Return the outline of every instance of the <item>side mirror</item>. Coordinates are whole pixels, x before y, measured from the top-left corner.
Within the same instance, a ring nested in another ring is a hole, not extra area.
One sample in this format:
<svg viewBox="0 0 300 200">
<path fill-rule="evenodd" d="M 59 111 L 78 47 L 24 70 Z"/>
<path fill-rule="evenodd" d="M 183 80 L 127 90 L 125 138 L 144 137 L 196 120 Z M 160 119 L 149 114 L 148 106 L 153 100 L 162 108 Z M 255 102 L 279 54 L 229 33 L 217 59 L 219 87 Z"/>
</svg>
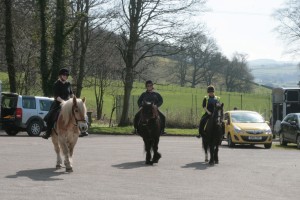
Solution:
<svg viewBox="0 0 300 200">
<path fill-rule="evenodd" d="M 296 121 L 291 121 L 290 124 L 294 126 L 298 125 L 297 124 Z"/>
</svg>

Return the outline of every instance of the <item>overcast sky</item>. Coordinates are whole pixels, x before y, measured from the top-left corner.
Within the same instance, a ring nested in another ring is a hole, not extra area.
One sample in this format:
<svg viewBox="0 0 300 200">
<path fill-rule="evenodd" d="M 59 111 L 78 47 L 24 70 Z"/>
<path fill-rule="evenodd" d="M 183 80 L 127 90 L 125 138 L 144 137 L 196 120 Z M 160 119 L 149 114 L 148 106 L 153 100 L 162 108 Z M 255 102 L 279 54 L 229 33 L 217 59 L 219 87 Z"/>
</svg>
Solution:
<svg viewBox="0 0 300 200">
<path fill-rule="evenodd" d="M 236 52 L 248 54 L 248 60 L 261 59 L 272 59 L 280 61 L 287 61 L 291 60 L 294 61 L 296 60 L 285 54 L 285 43 L 279 38 L 277 33 L 273 30 L 278 22 L 271 16 L 274 10 L 282 6 L 285 0 L 207 0 L 207 8 L 209 11 L 201 15 L 201 19 L 206 25 L 209 30 L 212 37 L 216 39 L 218 45 L 223 53 L 230 59 L 235 51 Z"/>
</svg>

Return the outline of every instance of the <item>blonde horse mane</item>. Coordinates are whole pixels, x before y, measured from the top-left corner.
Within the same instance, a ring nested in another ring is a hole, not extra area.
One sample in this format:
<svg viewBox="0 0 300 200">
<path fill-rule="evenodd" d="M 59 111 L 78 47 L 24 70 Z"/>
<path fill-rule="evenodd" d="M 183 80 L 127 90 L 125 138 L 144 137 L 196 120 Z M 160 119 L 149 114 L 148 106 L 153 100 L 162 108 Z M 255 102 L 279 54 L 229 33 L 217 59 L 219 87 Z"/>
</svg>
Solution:
<svg viewBox="0 0 300 200">
<path fill-rule="evenodd" d="M 76 97 L 72 98 L 69 99 L 69 100 L 62 102 L 61 107 L 61 111 L 62 119 L 64 123 L 64 125 L 67 125 L 70 121 L 72 119 L 73 115 L 72 111 L 74 103 L 73 105 L 73 102 L 75 98 L 76 103 L 79 113 L 82 113 L 83 117 L 85 116 L 86 112 L 86 107 L 84 101 L 85 103 L 85 98 L 81 99 L 77 99 Z"/>
</svg>

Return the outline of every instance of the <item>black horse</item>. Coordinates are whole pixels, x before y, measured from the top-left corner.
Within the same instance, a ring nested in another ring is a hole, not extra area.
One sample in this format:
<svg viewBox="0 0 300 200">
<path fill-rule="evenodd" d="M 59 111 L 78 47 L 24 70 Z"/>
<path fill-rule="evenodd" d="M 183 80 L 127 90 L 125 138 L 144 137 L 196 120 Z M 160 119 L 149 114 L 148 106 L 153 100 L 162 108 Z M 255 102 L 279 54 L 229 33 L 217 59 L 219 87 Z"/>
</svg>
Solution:
<svg viewBox="0 0 300 200">
<path fill-rule="evenodd" d="M 223 108 L 224 104 L 219 103 L 215 103 L 214 110 L 212 114 L 208 120 L 205 126 L 204 134 L 202 134 L 202 143 L 205 153 L 205 162 L 208 162 L 208 156 L 207 151 L 209 147 L 210 151 L 210 158 L 209 163 L 210 165 L 217 164 L 219 163 L 218 154 L 219 149 L 219 145 L 221 144 L 224 132 L 223 129 L 224 125 L 223 124 Z"/>
<path fill-rule="evenodd" d="M 158 151 L 158 145 L 160 137 L 160 131 L 161 129 L 160 124 L 160 120 L 158 110 L 156 106 L 154 106 L 152 102 L 150 102 L 144 101 L 143 103 L 139 121 L 138 124 L 138 130 L 139 134 L 143 139 L 145 147 L 146 155 L 146 160 L 145 164 L 151 165 L 154 163 L 158 163 L 159 159 L 161 158 L 161 154 Z M 151 152 L 154 152 L 153 159 Z"/>
</svg>

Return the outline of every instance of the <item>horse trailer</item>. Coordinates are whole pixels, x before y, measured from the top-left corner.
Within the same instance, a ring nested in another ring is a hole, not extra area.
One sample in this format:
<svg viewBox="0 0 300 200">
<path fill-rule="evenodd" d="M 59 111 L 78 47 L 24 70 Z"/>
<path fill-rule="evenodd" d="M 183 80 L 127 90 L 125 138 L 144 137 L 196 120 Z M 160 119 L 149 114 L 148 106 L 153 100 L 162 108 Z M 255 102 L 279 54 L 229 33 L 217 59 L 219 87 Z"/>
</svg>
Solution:
<svg viewBox="0 0 300 200">
<path fill-rule="evenodd" d="M 272 130 L 273 130 L 277 135 L 280 129 L 280 124 L 283 119 L 287 114 L 292 113 L 300 113 L 300 88 L 286 88 L 280 87 L 278 88 L 273 88 L 272 93 L 272 115 L 270 121 Z"/>
</svg>

